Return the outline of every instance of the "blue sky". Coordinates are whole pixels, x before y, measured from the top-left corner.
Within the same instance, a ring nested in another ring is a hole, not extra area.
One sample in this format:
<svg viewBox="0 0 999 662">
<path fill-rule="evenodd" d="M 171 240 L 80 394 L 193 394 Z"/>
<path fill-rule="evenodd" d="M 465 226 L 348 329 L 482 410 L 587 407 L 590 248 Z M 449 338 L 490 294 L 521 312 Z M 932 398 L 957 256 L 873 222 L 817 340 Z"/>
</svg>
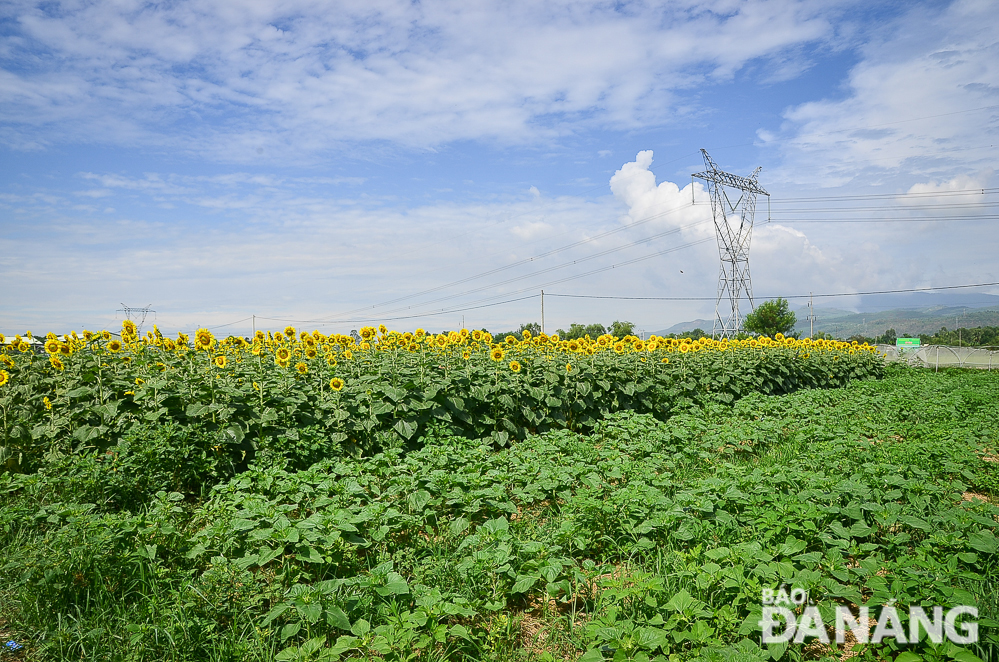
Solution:
<svg viewBox="0 0 999 662">
<path fill-rule="evenodd" d="M 6 286 L 0 302 L 0 332 L 116 327 L 121 305 L 152 305 L 163 331 L 220 325 L 258 315 L 258 326 L 277 328 L 287 319 L 330 332 L 382 319 L 395 328 L 481 326 L 497 330 L 540 319 L 539 299 L 477 307 L 541 292 L 597 296 L 713 296 L 719 261 L 706 204 L 691 206 L 690 173 L 703 169 L 698 149 L 705 147 L 722 168 L 745 175 L 762 165 L 761 183 L 772 194 L 773 222 L 758 212 L 751 256 L 754 290 L 759 296 L 933 286 L 999 281 L 994 213 L 996 196 L 966 193 L 994 187 L 999 123 L 999 23 L 994 1 L 868 3 L 794 1 L 473 3 L 323 2 L 11 2 L 0 7 L 0 267 Z M 627 318 L 650 330 L 713 314 L 713 301 L 652 302 L 546 297 L 546 327 Z M 789 197 L 911 194 L 868 201 L 794 202 Z M 218 329 L 246 333 L 249 321 Z M 847 297 L 829 303 L 849 309 Z"/>
</svg>

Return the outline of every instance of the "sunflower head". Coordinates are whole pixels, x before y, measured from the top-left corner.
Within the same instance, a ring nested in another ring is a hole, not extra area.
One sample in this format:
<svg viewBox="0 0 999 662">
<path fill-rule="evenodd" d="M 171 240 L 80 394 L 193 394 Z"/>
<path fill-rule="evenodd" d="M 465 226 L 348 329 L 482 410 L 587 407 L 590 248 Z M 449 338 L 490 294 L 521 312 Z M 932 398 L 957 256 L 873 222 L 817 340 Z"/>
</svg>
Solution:
<svg viewBox="0 0 999 662">
<path fill-rule="evenodd" d="M 514 360 L 514 361 L 510 362 L 509 366 L 511 370 L 512 371 L 516 373 L 521 371 L 521 365 L 518 361 Z"/>
<path fill-rule="evenodd" d="M 317 356 L 317 350 L 313 347 L 308 347 L 305 351 L 305 356 L 309 359 L 315 359 Z"/>
<path fill-rule="evenodd" d="M 195 335 L 195 349 L 207 351 L 215 345 L 215 339 L 212 333 L 208 329 L 202 328 L 197 331 Z"/>
<path fill-rule="evenodd" d="M 221 369 L 225 368 L 227 363 L 227 359 L 225 355 L 221 355 L 214 357 L 213 362 L 215 366 Z"/>
<path fill-rule="evenodd" d="M 469 360 L 471 357 L 471 352 L 467 350 L 462 353 L 462 358 L 465 360 Z"/>
<path fill-rule="evenodd" d="M 57 370 L 61 371 L 64 369 L 64 365 L 57 355 L 50 355 L 50 365 Z"/>
<path fill-rule="evenodd" d="M 380 324 L 378 328 L 378 332 L 381 334 L 386 334 L 388 331 L 387 327 L 383 324 Z"/>
<path fill-rule="evenodd" d="M 329 384 L 330 388 L 334 391 L 339 391 L 343 388 L 345 383 L 343 379 L 335 377 L 330 380 Z"/>
<path fill-rule="evenodd" d="M 376 333 L 376 329 L 372 327 L 365 326 L 360 329 L 359 334 L 362 339 L 366 341 L 371 339 Z"/>
<path fill-rule="evenodd" d="M 303 362 L 298 362 L 295 366 L 296 371 L 300 374 L 306 374 L 308 371 L 308 366 Z"/>
<path fill-rule="evenodd" d="M 278 362 L 286 362 L 290 361 L 291 355 L 291 351 L 286 347 L 280 347 L 275 353 L 275 357 Z"/>
<path fill-rule="evenodd" d="M 122 344 L 120 340 L 116 339 L 111 339 L 107 344 L 107 349 L 112 352 L 115 353 L 119 352 L 122 348 Z"/>
<path fill-rule="evenodd" d="M 46 410 L 51 410 L 53 406 L 53 405 L 50 399 L 47 396 L 43 398 L 43 403 L 44 405 Z"/>
<path fill-rule="evenodd" d="M 60 343 L 54 337 L 45 341 L 44 347 L 45 351 L 50 354 L 55 354 L 59 352 L 60 348 Z"/>
<path fill-rule="evenodd" d="M 474 330 L 471 334 L 472 339 L 477 342 L 481 341 L 483 337 L 483 332 L 480 330 Z"/>
<path fill-rule="evenodd" d="M 492 350 L 490 354 L 490 358 L 494 361 L 502 361 L 505 355 L 504 349 L 497 347 Z"/>
<path fill-rule="evenodd" d="M 125 336 L 133 337 L 137 336 L 137 328 L 135 324 L 130 320 L 124 320 L 122 323 L 122 335 Z"/>
<path fill-rule="evenodd" d="M 574 366 L 570 363 L 566 365 L 566 371 L 567 373 L 571 373 L 574 369 Z"/>
<path fill-rule="evenodd" d="M 284 330 L 284 336 L 286 336 L 290 339 L 294 338 L 296 333 L 296 329 L 292 326 L 288 325 Z"/>
<path fill-rule="evenodd" d="M 9 381 L 10 377 L 9 373 L 5 370 L 0 370 L 0 386 L 6 385 Z"/>
<path fill-rule="evenodd" d="M 512 345 L 516 344 L 517 340 L 514 335 L 510 335 L 506 336 L 505 341 L 508 345 Z"/>
<path fill-rule="evenodd" d="M 522 333 L 522 336 L 524 341 L 528 341 L 532 338 L 532 334 L 530 331 L 525 329 Z"/>
<path fill-rule="evenodd" d="M 65 356 L 69 356 L 72 352 L 72 349 L 69 343 L 61 343 L 59 347 L 59 353 Z"/>
</svg>

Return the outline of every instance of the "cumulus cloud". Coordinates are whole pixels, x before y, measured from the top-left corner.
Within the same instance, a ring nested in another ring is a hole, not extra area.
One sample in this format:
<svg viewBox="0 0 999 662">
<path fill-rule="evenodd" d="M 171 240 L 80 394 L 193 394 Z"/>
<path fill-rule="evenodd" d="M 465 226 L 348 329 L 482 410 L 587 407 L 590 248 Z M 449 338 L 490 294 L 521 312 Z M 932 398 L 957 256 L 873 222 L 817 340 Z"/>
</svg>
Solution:
<svg viewBox="0 0 999 662">
<path fill-rule="evenodd" d="M 666 181 L 656 184 L 656 176 L 650 169 L 653 162 L 653 150 L 638 152 L 635 161 L 624 164 L 610 179 L 610 188 L 616 198 L 628 207 L 627 216 L 621 220 L 629 224 L 648 221 L 650 226 L 657 228 L 669 227 L 684 228 L 691 235 L 703 236 L 713 234 L 713 228 L 708 222 L 712 220 L 708 197 L 704 188 L 698 181 L 680 188 L 676 183 Z M 687 227 L 698 222 L 702 223 L 693 227 Z"/>
<path fill-rule="evenodd" d="M 266 0 L 239 4 L 186 0 L 170 3 L 79 3 L 67 0 L 41 4 L 28 0 L 14 0 L 0 10 L 13 32 L 0 54 L 4 125 L 0 138 L 15 147 L 32 148 L 63 142 L 166 145 L 203 153 L 220 160 L 248 160 L 261 153 L 286 159 L 360 140 L 378 140 L 424 148 L 464 139 L 525 143 L 588 127 L 637 128 L 669 122 L 677 92 L 729 78 L 755 59 L 779 77 L 804 67 L 795 64 L 801 47 L 833 38 L 831 19 L 839 3 L 787 0 L 640 3 L 491 1 L 467 5 L 356 0 L 331 5 L 310 0 Z"/>
</svg>

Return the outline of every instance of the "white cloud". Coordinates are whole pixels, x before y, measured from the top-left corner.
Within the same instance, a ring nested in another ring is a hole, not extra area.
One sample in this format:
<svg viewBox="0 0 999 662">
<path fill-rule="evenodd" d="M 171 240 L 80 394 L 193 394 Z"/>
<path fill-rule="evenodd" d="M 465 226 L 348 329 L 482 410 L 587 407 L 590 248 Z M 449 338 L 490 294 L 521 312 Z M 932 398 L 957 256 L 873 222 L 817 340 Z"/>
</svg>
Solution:
<svg viewBox="0 0 999 662">
<path fill-rule="evenodd" d="M 996 165 L 995 143 L 999 133 L 999 17 L 995 3 L 988 0 L 957 0 L 944 7 L 915 5 L 907 14 L 878 32 L 875 39 L 861 48 L 862 60 L 850 71 L 843 98 L 814 101 L 795 106 L 785 112 L 786 123 L 780 132 L 758 131 L 760 142 L 777 147 L 787 159 L 778 176 L 788 181 L 828 186 L 854 184 L 869 185 L 882 183 L 909 186 L 899 175 L 944 177 Z"/>
<path fill-rule="evenodd" d="M 489 2 L 461 5 L 384 0 L 330 4 L 310 0 L 233 3 L 186 0 L 168 4 L 55 2 L 43 5 L 23 0 L 0 9 L 17 32 L 0 52 L 0 93 L 5 97 L 3 140 L 22 148 L 66 141 L 120 144 L 165 144 L 228 160 L 254 159 L 260 152 L 287 160 L 346 142 L 377 139 L 423 148 L 463 139 L 526 143 L 585 127 L 633 128 L 668 123 L 675 92 L 726 79 L 750 62 L 759 59 L 779 77 L 804 67 L 797 54 L 801 46 L 832 38 L 830 2 L 775 0 L 611 4 L 599 2 Z"/>
</svg>

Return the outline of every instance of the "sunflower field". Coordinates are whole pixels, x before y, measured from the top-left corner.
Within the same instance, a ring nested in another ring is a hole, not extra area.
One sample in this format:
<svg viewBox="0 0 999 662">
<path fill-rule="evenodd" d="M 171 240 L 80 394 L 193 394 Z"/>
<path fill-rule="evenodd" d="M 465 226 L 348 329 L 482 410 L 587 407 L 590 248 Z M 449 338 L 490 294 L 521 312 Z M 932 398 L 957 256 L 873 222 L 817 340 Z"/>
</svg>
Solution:
<svg viewBox="0 0 999 662">
<path fill-rule="evenodd" d="M 632 411 L 665 420 L 676 407 L 713 402 L 728 404 L 749 393 L 782 394 L 800 389 L 842 386 L 852 379 L 880 378 L 885 365 L 873 346 L 778 337 L 733 341 L 619 338 L 610 335 L 566 341 L 554 335 L 495 338 L 482 330 L 439 333 L 389 331 L 385 326 L 361 328 L 359 338 L 294 329 L 219 339 L 206 329 L 169 339 L 156 329 L 141 336 L 128 320 L 118 336 L 107 332 L 46 336 L 43 354 L 33 352 L 23 337 L 15 337 L 0 355 L 0 466 L 26 471 L 36 467 L 46 452 L 108 448 L 136 429 L 168 426 L 200 436 L 210 454 L 201 461 L 239 469 L 261 455 L 281 455 L 302 469 L 323 458 L 417 445 L 431 427 L 474 440 L 487 438 L 499 446 L 553 429 L 587 432 L 611 412 Z"/>
</svg>

